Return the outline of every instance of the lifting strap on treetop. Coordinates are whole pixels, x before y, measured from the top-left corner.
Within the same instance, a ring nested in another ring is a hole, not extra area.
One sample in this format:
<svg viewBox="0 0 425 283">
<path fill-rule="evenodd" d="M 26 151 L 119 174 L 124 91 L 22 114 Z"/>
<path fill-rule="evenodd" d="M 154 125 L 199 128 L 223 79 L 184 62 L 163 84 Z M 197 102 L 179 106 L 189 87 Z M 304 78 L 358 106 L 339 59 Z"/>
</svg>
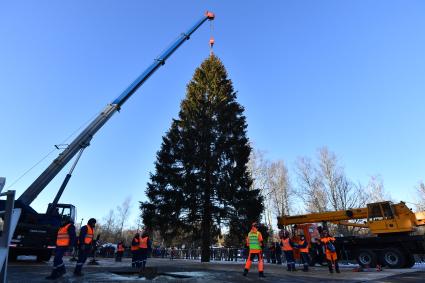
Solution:
<svg viewBox="0 0 425 283">
<path fill-rule="evenodd" d="M 215 41 L 213 34 L 214 29 L 213 22 L 214 21 L 210 21 L 210 38 L 209 42 L 210 50 L 210 56 L 214 55 L 213 54 L 213 48 Z M 214 14 L 213 14 L 210 12 L 206 12 L 206 16 L 207 15 L 209 19 L 214 19 Z M 208 15 L 211 14 L 213 15 Z"/>
</svg>

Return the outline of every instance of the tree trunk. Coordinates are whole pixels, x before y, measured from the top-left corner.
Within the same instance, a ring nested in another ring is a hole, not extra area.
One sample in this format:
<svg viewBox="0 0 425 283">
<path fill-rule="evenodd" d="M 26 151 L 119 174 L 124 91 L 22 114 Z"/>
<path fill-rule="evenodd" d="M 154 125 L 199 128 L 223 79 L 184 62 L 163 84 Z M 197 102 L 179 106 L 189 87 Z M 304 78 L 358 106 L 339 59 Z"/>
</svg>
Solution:
<svg viewBox="0 0 425 283">
<path fill-rule="evenodd" d="M 208 262 L 210 261 L 210 257 L 211 235 L 211 231 L 212 221 L 211 216 L 210 193 L 210 185 L 208 184 L 204 194 L 203 214 L 202 223 L 202 245 L 201 262 Z"/>
<path fill-rule="evenodd" d="M 202 223 L 202 244 L 201 249 L 202 247 L 201 258 L 201 262 L 209 262 L 210 260 L 210 256 L 211 234 L 210 230 L 211 226 L 211 220 L 210 205 L 207 200 L 204 204 L 204 210 L 203 208 L 204 213 Z"/>
<path fill-rule="evenodd" d="M 201 257 L 201 262 L 209 262 L 210 260 L 211 233 L 212 222 L 211 207 L 211 193 L 212 189 L 211 184 L 211 174 L 209 165 L 209 161 L 207 158 L 205 161 L 205 186 L 203 204 L 202 230 L 202 234 Z M 209 157 L 210 150 L 209 145 L 206 152 Z"/>
</svg>

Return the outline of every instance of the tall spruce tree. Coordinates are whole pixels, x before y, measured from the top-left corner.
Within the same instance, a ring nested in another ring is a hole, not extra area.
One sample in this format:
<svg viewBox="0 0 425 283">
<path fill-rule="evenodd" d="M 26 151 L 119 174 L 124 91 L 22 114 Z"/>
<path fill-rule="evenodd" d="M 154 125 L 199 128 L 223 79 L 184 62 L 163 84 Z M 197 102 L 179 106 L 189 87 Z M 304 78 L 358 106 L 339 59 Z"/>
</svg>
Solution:
<svg viewBox="0 0 425 283">
<path fill-rule="evenodd" d="M 220 232 L 222 227 L 226 227 L 241 240 L 251 222 L 258 220 L 263 209 L 263 200 L 258 190 L 251 188 L 252 180 L 247 168 L 247 164 L 251 150 L 246 134 L 246 120 L 243 114 L 244 109 L 236 100 L 236 94 L 222 62 L 213 54 L 202 63 L 187 86 L 186 98 L 182 101 L 178 119 L 173 120 L 170 130 L 165 135 L 155 163 L 155 173 L 151 174 L 147 189 L 148 201 L 140 204 L 145 225 L 159 230 L 167 242 L 180 233 L 190 234 L 194 242 L 201 242 L 202 253 L 201 260 L 205 262 L 210 260 L 210 248 L 215 238 Z"/>
</svg>

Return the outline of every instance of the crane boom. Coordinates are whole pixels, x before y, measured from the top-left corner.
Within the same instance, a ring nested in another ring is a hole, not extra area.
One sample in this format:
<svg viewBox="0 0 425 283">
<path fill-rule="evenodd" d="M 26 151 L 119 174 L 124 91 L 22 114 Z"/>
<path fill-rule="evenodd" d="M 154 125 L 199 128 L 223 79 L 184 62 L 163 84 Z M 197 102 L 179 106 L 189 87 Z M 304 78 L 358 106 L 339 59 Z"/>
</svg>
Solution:
<svg viewBox="0 0 425 283">
<path fill-rule="evenodd" d="M 355 219 L 363 219 L 367 218 L 368 214 L 367 208 L 358 208 L 356 209 L 344 210 L 327 212 L 306 214 L 304 215 L 284 216 L 278 217 L 278 224 L 283 226 L 290 225 L 309 223 L 313 223 L 328 222 L 348 220 Z"/>
<path fill-rule="evenodd" d="M 136 91 L 155 71 L 159 69 L 172 54 L 207 20 L 213 20 L 215 16 L 212 12 L 207 11 L 204 16 L 191 27 L 186 33 L 182 33 L 180 37 L 166 50 L 127 88 L 110 104 L 107 105 L 103 110 L 69 145 L 44 171 L 23 193 L 18 199 L 23 205 L 30 205 L 49 183 L 80 150 L 90 145 L 90 141 L 99 129 L 111 118 L 114 113 L 118 111 L 121 107 Z"/>
<path fill-rule="evenodd" d="M 279 228 L 289 225 L 312 223 L 329 222 L 342 225 L 365 228 L 369 228 L 371 233 L 376 234 L 404 233 L 414 231 L 417 227 L 425 225 L 425 212 L 419 212 L 413 213 L 411 209 L 403 202 L 395 204 L 389 201 L 383 201 L 381 202 L 371 203 L 367 204 L 367 207 L 345 210 L 334 211 L 291 216 L 284 216 L 278 217 L 278 224 Z M 348 222 L 348 220 L 353 220 L 355 219 L 365 219 L 365 224 Z"/>
</svg>

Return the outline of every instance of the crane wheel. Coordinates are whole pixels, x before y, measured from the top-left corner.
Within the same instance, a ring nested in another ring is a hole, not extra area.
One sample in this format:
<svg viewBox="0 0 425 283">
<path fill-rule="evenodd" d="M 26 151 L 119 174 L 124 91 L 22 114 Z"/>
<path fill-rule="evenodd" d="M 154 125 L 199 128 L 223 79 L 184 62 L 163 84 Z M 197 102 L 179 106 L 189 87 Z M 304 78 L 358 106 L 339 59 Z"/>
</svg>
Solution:
<svg viewBox="0 0 425 283">
<path fill-rule="evenodd" d="M 360 266 L 363 267 L 369 267 L 373 268 L 376 267 L 377 261 L 377 255 L 370 249 L 360 249 L 357 253 L 356 259 Z"/>
<path fill-rule="evenodd" d="M 408 259 L 408 257 L 401 252 L 400 249 L 396 248 L 387 248 L 386 250 L 385 248 L 381 254 L 381 259 L 382 264 L 390 268 L 401 268 L 405 267 Z"/>
</svg>

